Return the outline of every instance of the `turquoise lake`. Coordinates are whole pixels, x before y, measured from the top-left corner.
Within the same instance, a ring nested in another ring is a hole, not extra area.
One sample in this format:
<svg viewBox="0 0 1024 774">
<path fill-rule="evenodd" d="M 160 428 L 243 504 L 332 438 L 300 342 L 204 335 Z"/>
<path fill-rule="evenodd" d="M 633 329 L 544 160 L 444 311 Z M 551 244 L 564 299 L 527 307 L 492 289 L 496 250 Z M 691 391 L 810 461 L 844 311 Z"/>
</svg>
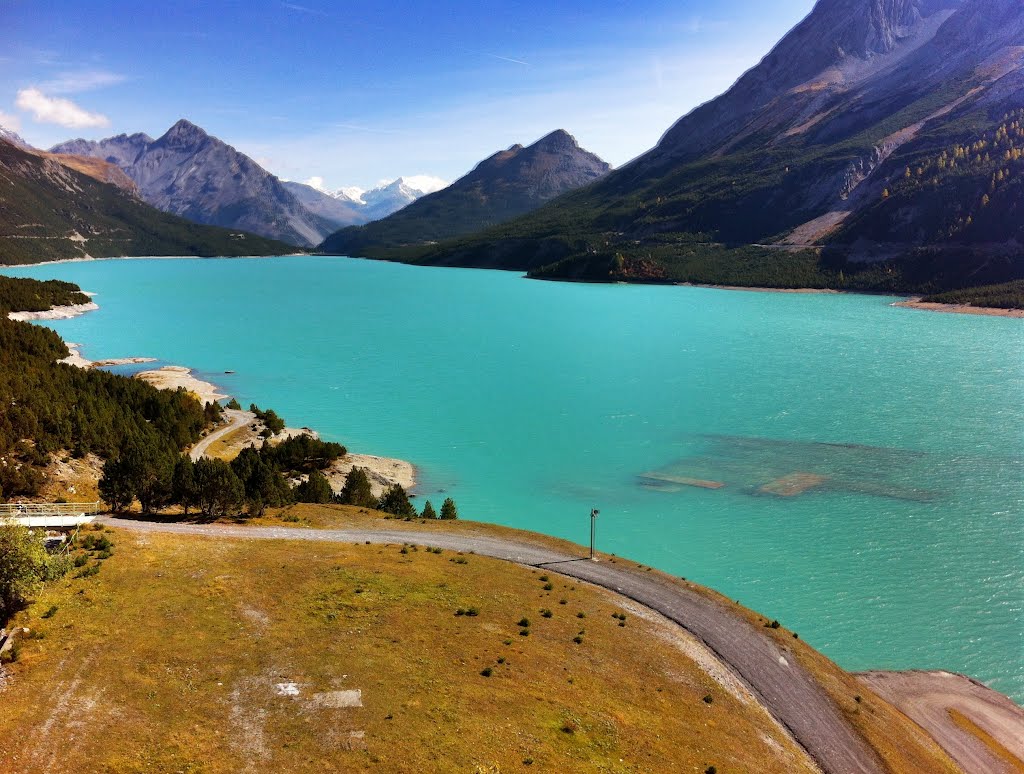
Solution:
<svg viewBox="0 0 1024 774">
<path fill-rule="evenodd" d="M 597 547 L 706 584 L 782 623 L 847 668 L 941 668 L 967 673 L 1024 702 L 1024 321 L 895 309 L 889 297 L 741 292 L 697 288 L 568 284 L 528 281 L 513 273 L 424 268 L 341 258 L 98 261 L 3 270 L 10 275 L 70 280 L 95 293 L 100 311 L 48 324 L 92 358 L 144 355 L 191 367 L 245 403 L 273 407 L 293 425 L 307 425 L 359 452 L 406 458 L 420 467 L 419 501 L 454 496 L 463 518 L 497 522 L 587 542 L 590 507 L 599 508 Z M 726 485 L 716 490 L 684 485 L 689 478 Z"/>
</svg>

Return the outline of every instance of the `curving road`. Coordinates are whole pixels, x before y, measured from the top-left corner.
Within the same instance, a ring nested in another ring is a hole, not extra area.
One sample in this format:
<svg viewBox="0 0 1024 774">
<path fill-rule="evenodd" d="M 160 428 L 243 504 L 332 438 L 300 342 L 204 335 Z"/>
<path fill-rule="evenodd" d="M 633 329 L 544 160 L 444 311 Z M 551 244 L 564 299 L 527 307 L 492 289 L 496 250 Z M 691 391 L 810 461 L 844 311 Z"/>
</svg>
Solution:
<svg viewBox="0 0 1024 774">
<path fill-rule="evenodd" d="M 249 539 L 279 539 L 327 542 L 402 544 L 411 543 L 479 554 L 524 565 L 538 567 L 612 590 L 664 615 L 700 639 L 738 674 L 759 700 L 792 735 L 827 774 L 883 774 L 885 768 L 873 750 L 845 720 L 839 710 L 816 681 L 765 634 L 714 600 L 656 576 L 603 562 L 597 563 L 522 540 L 465 534 L 369 529 L 324 530 L 296 528 L 162 523 L 106 518 L 106 524 L 128 530 Z"/>
<path fill-rule="evenodd" d="M 230 423 L 201 439 L 189 451 L 190 458 L 194 461 L 200 459 L 214 442 L 228 434 L 245 426 L 256 418 L 252 412 L 230 409 L 224 409 L 224 415 L 230 419 Z"/>
</svg>

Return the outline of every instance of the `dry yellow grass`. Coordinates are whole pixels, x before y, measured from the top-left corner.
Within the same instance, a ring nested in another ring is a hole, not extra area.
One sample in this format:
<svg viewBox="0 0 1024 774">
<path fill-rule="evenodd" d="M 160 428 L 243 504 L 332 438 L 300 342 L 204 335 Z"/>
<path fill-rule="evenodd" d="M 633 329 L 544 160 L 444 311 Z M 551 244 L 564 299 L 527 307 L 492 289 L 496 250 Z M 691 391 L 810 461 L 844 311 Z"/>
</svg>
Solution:
<svg viewBox="0 0 1024 774">
<path fill-rule="evenodd" d="M 16 621 L 46 635 L 26 642 L 0 702 L 0 758 L 23 772 L 453 771 L 702 772 L 712 764 L 720 771 L 810 771 L 806 758 L 760 708 L 727 690 L 692 659 L 677 628 L 628 613 L 624 627 L 613 615 L 628 609 L 613 594 L 537 571 L 472 555 L 385 546 L 240 541 L 114 531 L 115 551 L 96 577 L 55 582 Z M 278 687 L 293 684 L 298 695 L 279 695 Z M 479 610 L 476 616 L 454 615 L 458 608 Z M 358 689 L 362 707 L 339 706 L 350 703 Z M 529 618 L 528 637 L 517 621 Z"/>
<path fill-rule="evenodd" d="M 239 455 L 242 449 L 250 445 L 259 436 L 249 426 L 245 426 L 226 434 L 212 443 L 206 451 L 205 456 L 224 460 L 229 462 Z"/>
<path fill-rule="evenodd" d="M 948 714 L 953 722 L 962 730 L 980 740 L 991 753 L 1005 764 L 1010 770 L 1019 774 L 1024 774 L 1024 763 L 1012 753 L 1002 744 L 984 729 L 963 713 L 955 709 L 950 709 Z"/>
</svg>

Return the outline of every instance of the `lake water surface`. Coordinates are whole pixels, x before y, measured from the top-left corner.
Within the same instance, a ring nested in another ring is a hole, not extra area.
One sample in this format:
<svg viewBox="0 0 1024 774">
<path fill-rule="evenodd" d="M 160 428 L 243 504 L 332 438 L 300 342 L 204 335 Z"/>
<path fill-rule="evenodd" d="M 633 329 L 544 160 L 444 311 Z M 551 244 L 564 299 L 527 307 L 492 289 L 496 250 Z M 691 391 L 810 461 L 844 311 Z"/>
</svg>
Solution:
<svg viewBox="0 0 1024 774">
<path fill-rule="evenodd" d="M 192 367 L 242 401 L 273 407 L 293 425 L 308 425 L 357 451 L 406 458 L 421 467 L 420 499 L 456 498 L 463 517 L 506 524 L 587 542 L 590 507 L 599 507 L 598 547 L 709 585 L 793 629 L 846 668 L 941 668 L 968 673 L 1024 702 L 1024 321 L 922 312 L 890 307 L 894 299 L 877 296 L 758 293 L 675 287 L 534 283 L 511 273 L 416 267 L 339 258 L 266 259 L 99 261 L 5 270 L 11 275 L 67 279 L 95 293 L 101 311 L 49 324 L 93 359 L 141 354 Z M 725 485 L 715 490 L 685 484 L 690 479 Z"/>
</svg>

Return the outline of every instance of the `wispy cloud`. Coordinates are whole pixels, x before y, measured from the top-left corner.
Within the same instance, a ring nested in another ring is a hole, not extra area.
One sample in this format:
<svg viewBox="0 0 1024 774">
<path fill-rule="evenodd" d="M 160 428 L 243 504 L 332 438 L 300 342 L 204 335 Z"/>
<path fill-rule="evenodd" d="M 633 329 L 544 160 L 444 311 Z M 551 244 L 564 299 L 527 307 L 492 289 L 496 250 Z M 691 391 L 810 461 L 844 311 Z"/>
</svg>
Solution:
<svg viewBox="0 0 1024 774">
<path fill-rule="evenodd" d="M 128 79 L 123 75 L 105 70 L 81 70 L 61 72 L 56 77 L 39 84 L 38 88 L 46 92 L 60 94 L 71 94 L 89 91 L 107 87 L 121 83 Z"/>
<path fill-rule="evenodd" d="M 68 99 L 47 96 L 37 88 L 26 88 L 18 91 L 15 105 L 20 109 L 31 113 L 35 122 L 42 123 L 51 123 L 70 128 L 105 127 L 111 123 L 105 115 L 87 111 Z"/>
<path fill-rule="evenodd" d="M 311 8 L 301 5 L 286 2 L 282 2 L 281 6 L 287 9 L 295 12 L 321 16 L 326 16 L 327 12 L 317 9 Z"/>
<path fill-rule="evenodd" d="M 9 130 L 16 132 L 20 130 L 21 126 L 20 116 L 0 111 L 0 126 Z"/>
<path fill-rule="evenodd" d="M 471 49 L 461 49 L 466 53 L 477 56 L 481 56 L 524 66 L 531 66 L 529 62 L 514 58 L 487 52 L 479 51 Z"/>
<path fill-rule="evenodd" d="M 496 59 L 500 60 L 525 66 L 531 66 L 528 62 L 513 58 L 485 52 L 483 55 Z"/>
</svg>

